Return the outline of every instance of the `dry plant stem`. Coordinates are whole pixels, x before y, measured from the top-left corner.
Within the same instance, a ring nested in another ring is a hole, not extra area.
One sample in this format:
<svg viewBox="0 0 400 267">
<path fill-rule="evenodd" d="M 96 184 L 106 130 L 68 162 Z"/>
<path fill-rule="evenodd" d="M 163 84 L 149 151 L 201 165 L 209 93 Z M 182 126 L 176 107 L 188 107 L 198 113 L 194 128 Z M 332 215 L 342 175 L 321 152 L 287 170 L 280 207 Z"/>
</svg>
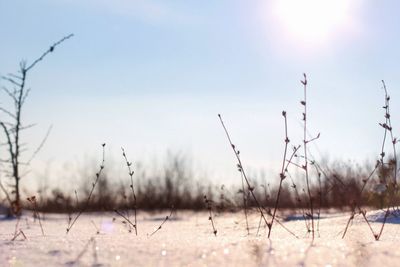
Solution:
<svg viewBox="0 0 400 267">
<path fill-rule="evenodd" d="M 226 135 L 232 149 L 238 162 L 237 167 L 238 165 L 238 169 L 243 175 L 243 177 L 248 187 L 248 189 L 254 200 L 260 213 L 260 215 L 264 221 L 268 228 L 271 228 L 271 223 L 268 222 L 265 216 L 261 206 L 253 191 L 254 191 L 254 187 L 251 186 L 249 181 L 244 170 L 242 162 L 240 158 L 240 151 L 236 150 L 236 148 L 234 144 L 233 144 L 227 129 L 224 123 L 220 114 L 218 114 L 219 119 Z M 281 225 L 281 226 L 291 234 L 297 238 L 298 238 L 296 235 L 280 222 L 277 223 Z"/>
<path fill-rule="evenodd" d="M 362 209 L 358 206 L 359 213 L 362 215 L 370 230 L 374 236 L 377 241 L 377 236 L 374 231 L 371 225 L 366 216 L 366 212 L 364 210 L 360 210 Z"/>
<path fill-rule="evenodd" d="M 295 238 L 299 239 L 299 237 L 293 232 L 282 223 L 278 218 L 278 216 L 275 216 L 275 217 L 274 221 L 284 229 L 290 234 L 294 236 Z M 256 235 L 257 236 L 259 235 L 259 231 L 261 227 L 262 219 L 261 215 L 260 217 L 260 221 L 259 219 L 258 227 Z M 269 214 L 269 215 L 273 216 L 270 214 Z"/>
<path fill-rule="evenodd" d="M 55 47 L 59 45 L 63 42 L 73 37 L 75 35 L 73 34 L 69 34 L 61 39 L 55 43 L 46 51 L 37 59 L 29 66 L 26 69 L 26 71 L 28 71 L 34 67 L 39 61 L 43 60 L 46 55 L 54 51 Z"/>
<path fill-rule="evenodd" d="M 74 261 L 73 262 L 77 263 L 86 252 L 90 244 L 95 242 L 95 241 L 94 237 L 91 237 L 87 243 L 85 245 L 82 250 L 78 255 Z M 96 253 L 95 249 L 94 248 L 94 253 Z M 97 256 L 97 254 L 95 257 L 96 260 Z"/>
<path fill-rule="evenodd" d="M 67 227 L 66 231 L 67 235 L 71 229 L 76 222 L 78 218 L 82 215 L 82 213 L 86 211 L 89 205 L 91 197 L 92 197 L 95 187 L 97 184 L 99 180 L 104 169 L 105 155 L 105 143 L 103 143 L 102 146 L 102 161 L 99 170 L 96 174 L 96 178 L 94 183 L 92 183 L 92 187 L 85 204 L 83 207 L 72 221 L 72 223 Z"/>
<path fill-rule="evenodd" d="M 118 210 L 114 210 L 116 213 L 129 223 L 132 227 L 136 229 L 136 225 L 132 223 L 129 219 L 130 218 L 128 218 L 120 212 Z"/>
<path fill-rule="evenodd" d="M 380 229 L 379 234 L 375 235 L 375 238 L 377 242 L 380 238 L 383 232 L 383 231 L 387 218 L 390 213 L 390 207 L 389 204 L 386 210 L 383 222 Z"/>
<path fill-rule="evenodd" d="M 212 205 L 211 200 L 207 199 L 207 197 L 205 194 L 204 199 L 207 206 L 207 208 L 209 212 L 209 218 L 208 218 L 211 222 L 211 223 L 213 230 L 214 235 L 217 236 L 217 231 L 215 227 L 214 220 L 212 214 Z"/>
<path fill-rule="evenodd" d="M 302 213 L 302 216 L 304 220 L 307 231 L 308 233 L 309 231 L 309 225 L 306 218 L 306 213 L 304 208 L 302 207 L 301 202 L 302 202 L 300 196 L 299 192 L 298 191 L 297 186 L 294 182 L 294 181 L 289 172 L 288 171 L 288 175 L 291 180 L 292 186 L 290 186 L 294 189 L 296 196 L 296 203 L 297 201 L 300 205 Z"/>
<path fill-rule="evenodd" d="M 382 157 L 384 154 L 384 147 L 386 136 L 386 130 L 385 128 L 384 134 L 381 152 L 380 157 L 381 155 L 381 160 L 378 160 L 374 168 L 370 173 L 367 178 L 363 180 L 363 185 L 360 191 L 360 196 L 361 196 L 366 187 L 367 184 L 369 180 L 370 180 L 377 170 L 381 165 L 383 161 Z M 354 202 L 352 206 L 352 211 L 345 228 L 342 238 L 344 238 L 346 234 L 352 220 L 353 220 L 356 213 L 356 209 L 357 207 L 359 211 L 361 214 L 361 209 L 357 201 Z M 368 224 L 371 231 L 375 238 L 376 235 L 371 226 L 369 222 L 366 217 L 367 216 L 363 216 L 364 220 Z"/>
<path fill-rule="evenodd" d="M 174 211 L 174 206 L 172 206 L 171 209 L 170 214 L 167 216 L 165 218 L 161 224 L 160 224 L 158 228 L 149 235 L 147 236 L 151 237 L 152 236 L 160 230 L 161 230 L 162 226 L 170 219 Z"/>
<path fill-rule="evenodd" d="M 318 213 L 317 230 L 319 236 L 320 234 L 319 230 L 320 222 L 320 218 L 322 202 L 322 188 L 321 177 L 321 173 L 318 173 L 319 193 L 318 191 L 319 203 L 318 209 Z"/>
<path fill-rule="evenodd" d="M 261 216 L 266 224 L 269 226 L 269 224 L 262 210 L 262 208 L 253 191 L 254 189 L 250 184 L 250 183 L 247 177 L 244 169 L 239 155 L 240 153 L 241 152 L 237 151 L 235 145 L 233 144 L 230 136 L 220 114 L 218 114 L 219 119 L 224 130 L 231 147 L 233 151 L 238 162 L 238 169 L 243 175 L 243 177 L 254 200 L 256 202 L 257 208 L 259 211 Z"/>
<path fill-rule="evenodd" d="M 280 180 L 279 187 L 275 203 L 271 223 L 269 228 L 268 237 L 269 239 L 271 233 L 277 209 L 282 188 L 282 185 L 283 181 L 285 178 L 286 177 L 284 173 L 285 171 L 286 157 L 288 146 L 288 145 L 290 141 L 288 137 L 287 122 L 286 111 L 284 111 L 283 110 L 282 115 L 284 118 L 285 138 L 284 143 L 285 141 L 285 145 L 284 152 L 282 166 L 280 174 Z"/>
<path fill-rule="evenodd" d="M 17 219 L 16 226 L 15 224 L 14 236 L 16 236 L 18 232 L 18 228 L 20 221 L 20 216 L 18 216 Z"/>
<path fill-rule="evenodd" d="M 11 174 L 15 182 L 14 186 L 15 198 L 12 203 L 13 213 L 19 216 L 21 207 L 20 202 L 20 181 L 21 177 L 20 170 L 20 156 L 22 151 L 20 137 L 21 131 L 31 126 L 24 127 L 21 120 L 22 114 L 22 108 L 29 93 L 30 89 L 26 89 L 26 81 L 28 72 L 39 62 L 43 60 L 48 54 L 54 51 L 55 47 L 73 36 L 73 34 L 68 35 L 62 38 L 62 39 L 55 43 L 31 64 L 27 66 L 26 62 L 22 61 L 20 64 L 20 76 L 11 74 L 2 78 L 10 83 L 15 89 L 12 91 L 4 87 L 2 88 L 8 96 L 12 99 L 15 108 L 14 113 L 4 108 L 0 107 L 0 111 L 8 115 L 14 122 L 10 124 L 4 121 L 0 121 L 0 125 L 3 130 L 7 140 L 8 152 L 10 158 L 6 161 L 11 164 Z M 43 145 L 41 144 L 31 157 L 33 158 Z"/>
<path fill-rule="evenodd" d="M 288 233 L 292 235 L 296 238 L 299 239 L 299 237 L 292 231 L 288 228 L 279 220 L 277 219 L 279 218 L 275 217 L 275 222 L 288 232 Z"/>
<path fill-rule="evenodd" d="M 96 234 L 100 234 L 100 230 L 97 226 L 93 220 L 91 220 L 92 225 L 93 225 L 96 230 Z"/>
<path fill-rule="evenodd" d="M 246 225 L 247 234 L 250 235 L 250 231 L 248 221 L 248 217 L 247 202 L 247 198 L 245 189 L 244 184 L 244 180 L 243 173 L 241 173 L 242 190 L 243 202 L 244 210 Z M 258 236 L 258 232 L 257 230 L 257 234 Z"/>
<path fill-rule="evenodd" d="M 126 204 L 125 208 L 126 216 L 129 220 L 130 218 L 130 205 L 128 197 L 127 198 L 124 194 L 124 199 L 126 200 Z M 128 231 L 131 233 L 132 231 L 132 226 L 129 224 L 128 223 L 129 229 Z"/>
<path fill-rule="evenodd" d="M 347 232 L 351 222 L 353 220 L 356 213 L 356 209 L 357 207 L 359 211 L 361 214 L 361 208 L 360 207 L 356 201 L 354 204 L 353 202 L 351 214 L 346 225 L 344 232 L 342 236 L 342 240 L 344 238 Z M 374 168 L 369 175 L 364 181 L 363 179 L 363 185 L 360 191 L 360 195 L 361 195 L 365 188 L 367 183 L 376 171 L 380 164 L 380 161 L 377 161 L 377 163 Z M 363 214 L 363 218 L 367 224 L 368 224 L 371 231 L 375 238 L 375 233 L 372 228 L 364 213 L 362 213 Z"/>
<path fill-rule="evenodd" d="M 287 120 L 286 111 L 282 111 L 282 115 L 284 118 L 285 138 L 284 143 L 285 141 L 285 145 L 283 157 L 281 170 L 280 175 L 280 181 L 277 196 L 275 202 L 272 218 L 270 225 L 268 227 L 269 229 L 268 234 L 268 238 L 270 238 L 271 233 L 273 224 L 275 219 L 277 209 L 282 189 L 282 185 L 283 181 L 286 177 L 285 173 L 286 173 L 288 165 L 291 161 L 293 157 L 296 153 L 299 148 L 299 147 L 294 149 L 293 153 L 291 156 L 289 161 L 287 163 L 287 155 L 288 145 L 290 141 L 288 137 L 288 133 Z"/>
<path fill-rule="evenodd" d="M 259 185 L 264 188 L 264 191 L 265 203 L 268 203 L 269 199 L 269 195 L 268 195 L 266 186 L 262 184 L 263 185 Z M 259 232 L 261 227 L 262 219 L 262 217 L 260 216 L 257 229 L 256 236 L 259 236 Z M 264 208 L 264 211 L 265 209 L 267 213 L 269 212 Z M 269 188 L 269 183 L 268 186 Z"/>
<path fill-rule="evenodd" d="M 375 173 L 378 168 L 380 165 L 380 161 L 377 161 L 377 162 L 374 168 L 369 175 L 364 181 L 363 179 L 363 185 L 360 191 L 360 196 L 361 194 L 365 189 L 368 182 Z"/>
<path fill-rule="evenodd" d="M 34 213 L 34 217 L 35 215 L 38 219 L 41 230 L 43 236 L 45 235 L 44 232 L 41 221 L 40 215 L 37 210 L 37 205 L 36 198 L 37 197 L 33 196 L 26 199 L 33 205 Z"/>
<path fill-rule="evenodd" d="M 21 235 L 24 237 L 24 240 L 27 240 L 27 238 L 23 231 L 21 230 L 23 229 L 19 229 L 19 232 L 15 235 L 14 236 L 11 240 L 11 241 L 15 241 L 18 236 Z"/>
<path fill-rule="evenodd" d="M 292 154 L 287 162 L 286 166 L 285 163 L 285 159 L 283 160 L 283 164 L 282 171 L 280 174 L 280 182 L 276 200 L 275 199 L 274 211 L 273 211 L 271 223 L 269 227 L 268 237 L 269 239 L 272 230 L 272 226 L 274 221 L 276 220 L 282 227 L 283 225 L 279 222 L 277 221 L 276 217 L 276 213 L 278 206 L 279 201 L 282 188 L 282 185 L 283 181 L 286 177 L 285 173 L 287 172 L 288 165 L 290 164 L 294 156 L 300 148 L 300 146 L 296 146 L 298 147 L 294 147 L 293 152 Z"/>
<path fill-rule="evenodd" d="M 128 171 L 130 178 L 131 183 L 130 186 L 131 189 L 134 202 L 133 204 L 134 212 L 134 217 L 135 225 L 134 230 L 135 228 L 135 234 L 138 235 L 137 228 L 137 200 L 133 184 L 133 178 L 134 172 L 131 168 L 132 164 L 133 163 L 128 161 L 125 151 L 123 148 L 121 148 L 123 156 L 127 165 Z"/>
<path fill-rule="evenodd" d="M 371 225 L 366 216 L 366 212 L 363 210 L 357 205 L 358 206 L 354 207 L 351 215 L 346 225 L 344 232 L 342 236 L 342 240 L 344 238 L 346 234 L 351 222 L 354 218 L 355 214 L 355 208 L 357 207 L 359 214 L 361 214 L 364 220 L 367 224 L 369 228 L 375 239 L 377 238 L 377 233 L 376 235 Z"/>
<path fill-rule="evenodd" d="M 389 131 L 391 139 L 393 150 L 394 163 L 393 184 L 397 191 L 397 156 L 396 145 L 398 141 L 393 134 L 393 130 L 391 122 L 390 107 L 390 98 L 387 92 L 387 89 L 384 81 L 382 80 L 383 89 L 384 89 L 385 98 L 384 103 L 386 104 L 382 107 L 385 109 L 385 122 L 378 124 L 384 129 L 384 133 L 381 148 L 380 158 L 375 166 L 375 167 L 368 177 L 362 182 L 364 182 L 363 186 L 360 191 L 360 196 L 367 184 L 370 179 L 379 167 L 380 166 L 384 166 L 385 148 L 386 141 L 387 137 L 387 132 Z M 346 234 L 351 221 L 354 219 L 355 209 L 358 208 L 359 212 L 362 214 L 364 219 L 368 225 L 374 237 L 378 242 L 383 232 L 384 227 L 386 223 L 387 218 L 390 212 L 390 205 L 387 207 L 382 225 L 378 234 L 375 233 L 370 223 L 366 217 L 365 212 L 361 210 L 361 209 L 356 201 L 353 206 L 351 215 L 346 225 L 342 238 L 344 238 Z"/>
<path fill-rule="evenodd" d="M 274 221 L 275 222 L 279 225 L 290 234 L 297 239 L 299 239 L 299 236 L 298 236 L 292 231 L 288 228 L 280 221 L 283 218 L 279 218 L 278 220 L 278 215 L 276 215 Z M 260 218 L 257 232 L 256 236 L 258 236 L 259 235 L 259 231 L 261 226 L 262 220 L 261 215 Z M 270 215 L 272 218 L 272 214 L 270 213 L 267 214 Z M 266 228 L 269 226 L 265 225 L 265 229 Z"/>
<path fill-rule="evenodd" d="M 385 94 L 385 109 L 386 111 L 385 116 L 387 123 L 387 130 L 388 130 L 390 134 L 393 152 L 394 168 L 393 178 L 393 182 L 396 187 L 397 184 L 397 158 L 397 154 L 396 145 L 398 141 L 397 138 L 395 138 L 393 134 L 393 130 L 391 121 L 390 108 L 390 97 L 388 94 L 385 82 L 382 80 L 383 87 Z"/>
<path fill-rule="evenodd" d="M 385 83 L 382 79 L 382 83 L 385 94 L 385 107 L 384 105 L 385 113 L 385 118 L 386 122 L 384 125 L 380 125 L 385 129 L 385 134 L 388 130 L 390 134 L 393 151 L 394 170 L 393 177 L 393 182 L 394 192 L 387 192 L 392 195 L 391 196 L 391 203 L 394 207 L 394 195 L 397 190 L 397 153 L 396 148 L 397 138 L 395 138 L 393 134 L 393 130 L 391 121 L 390 108 L 390 97 L 387 92 L 386 84 Z M 387 210 L 386 210 L 383 222 L 382 224 L 378 235 L 375 235 L 375 240 L 379 240 L 383 232 L 384 227 L 386 223 L 387 218 L 390 212 L 390 205 L 388 204 Z"/>
<path fill-rule="evenodd" d="M 350 225 L 350 224 L 354 218 L 355 214 L 355 212 L 353 209 L 349 219 L 348 220 L 346 224 L 346 226 L 343 233 L 342 238 L 342 240 L 345 236 Z"/>
<path fill-rule="evenodd" d="M 302 166 L 305 172 L 306 181 L 308 197 L 309 197 L 309 201 L 311 216 L 311 225 L 312 239 L 314 240 L 315 236 L 314 229 L 314 218 L 313 201 L 313 197 L 311 193 L 310 186 L 309 175 L 308 164 L 307 143 L 310 141 L 307 141 L 307 79 L 306 74 L 303 74 L 304 78 L 304 80 L 300 82 L 303 84 L 304 92 L 304 100 L 300 103 L 304 106 L 303 119 L 304 126 L 303 129 L 303 141 L 304 155 L 305 161 L 304 166 Z"/>
<path fill-rule="evenodd" d="M 69 208 L 67 203 L 68 217 L 68 221 L 67 230 L 70 226 L 72 221 L 72 219 L 73 212 L 71 212 L 70 213 Z M 75 207 L 78 208 L 79 206 L 79 201 L 78 197 L 77 190 L 74 190 L 75 198 Z"/>
<path fill-rule="evenodd" d="M 41 221 L 40 215 L 37 210 L 37 204 L 35 200 L 34 205 L 35 210 L 36 214 L 37 218 L 38 216 L 39 223 L 43 237 L 45 235 L 44 232 L 43 227 Z"/>
<path fill-rule="evenodd" d="M 390 97 L 388 96 L 386 87 L 384 81 L 382 80 L 383 87 L 385 94 L 385 101 L 384 99 L 385 104 L 383 107 L 385 110 L 385 121 L 383 124 L 381 123 L 378 124 L 384 128 L 384 137 L 383 137 L 380 157 L 380 165 L 383 166 L 385 165 L 384 159 L 385 155 L 385 147 L 387 136 L 388 131 L 390 132 L 394 150 L 394 157 L 396 157 L 396 150 L 395 145 L 396 141 L 393 142 L 393 136 L 390 118 L 390 108 L 389 103 Z M 384 220 L 380 229 L 379 234 L 377 234 L 373 231 L 371 225 L 370 227 L 375 239 L 375 240 L 379 240 L 380 237 L 383 231 L 389 211 L 390 206 L 388 204 L 388 207 L 385 213 Z M 394 174 L 394 184 L 396 183 L 396 179 L 397 167 L 395 167 Z M 368 220 L 367 223 L 369 224 Z"/>
<path fill-rule="evenodd" d="M 69 228 L 72 221 L 72 217 L 70 216 L 69 215 L 68 220 L 67 228 Z"/>
<path fill-rule="evenodd" d="M 322 202 L 322 190 L 321 177 L 321 173 L 318 168 L 315 161 L 311 161 L 310 164 L 314 167 L 317 174 L 318 180 L 319 191 L 318 194 L 319 202 L 317 214 L 317 232 L 320 237 L 319 227 L 320 223 L 320 218 Z"/>
</svg>

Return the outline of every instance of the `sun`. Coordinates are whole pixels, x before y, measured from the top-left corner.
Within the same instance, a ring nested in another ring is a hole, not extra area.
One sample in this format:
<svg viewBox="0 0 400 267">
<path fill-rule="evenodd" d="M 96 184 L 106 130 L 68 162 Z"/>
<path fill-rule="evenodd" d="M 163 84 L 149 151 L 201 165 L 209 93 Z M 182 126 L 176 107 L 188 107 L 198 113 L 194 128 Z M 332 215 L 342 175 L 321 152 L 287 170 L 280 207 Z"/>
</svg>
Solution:
<svg viewBox="0 0 400 267">
<path fill-rule="evenodd" d="M 291 35 L 293 38 L 305 40 L 309 42 L 320 42 L 328 39 L 341 29 L 345 28 L 349 20 L 349 15 L 351 8 L 351 0 L 276 0 L 271 2 L 270 10 L 277 25 L 272 26 L 281 28 L 285 34 Z"/>
</svg>

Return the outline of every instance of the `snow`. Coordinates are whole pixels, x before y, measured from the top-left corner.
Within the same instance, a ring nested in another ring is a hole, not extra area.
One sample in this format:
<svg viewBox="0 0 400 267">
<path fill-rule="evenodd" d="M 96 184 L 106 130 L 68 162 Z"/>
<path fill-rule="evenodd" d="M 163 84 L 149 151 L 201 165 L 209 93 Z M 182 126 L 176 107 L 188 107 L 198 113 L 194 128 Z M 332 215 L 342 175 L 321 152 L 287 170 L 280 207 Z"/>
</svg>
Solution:
<svg viewBox="0 0 400 267">
<path fill-rule="evenodd" d="M 327 266 L 399 266 L 400 252 L 397 248 L 400 240 L 400 219 L 396 216 L 389 217 L 380 241 L 375 241 L 367 225 L 360 216 L 356 216 L 344 239 L 340 238 L 349 217 L 348 213 L 323 214 L 319 224 L 319 231 L 312 246 L 310 235 L 306 233 L 305 223 L 299 216 L 294 220 L 283 221 L 284 225 L 296 234 L 299 238 L 294 237 L 276 223 L 273 228 L 271 239 L 267 239 L 265 226 L 260 231 L 260 235 L 256 237 L 259 215 L 253 211 L 248 220 L 251 227 L 249 237 L 245 229 L 245 219 L 243 213 L 227 213 L 217 214 L 214 219 L 218 233 L 215 238 L 207 212 L 199 212 L 177 211 L 154 236 L 149 236 L 169 213 L 169 211 L 156 213 L 138 212 L 138 237 L 133 231 L 129 232 L 128 224 L 122 223 L 123 219 L 114 213 L 88 213 L 81 216 L 68 234 L 66 232 L 68 217 L 64 214 L 46 214 L 42 222 L 45 236 L 42 235 L 38 221 L 34 222 L 33 217 L 28 213 L 23 215 L 18 226 L 26 236 L 26 241 L 21 234 L 13 241 L 15 226 L 17 221 L 4 219 L 0 221 L 0 266 Z M 382 211 L 368 212 L 369 219 L 374 220 L 371 224 L 375 231 L 379 230 L 383 213 Z"/>
</svg>

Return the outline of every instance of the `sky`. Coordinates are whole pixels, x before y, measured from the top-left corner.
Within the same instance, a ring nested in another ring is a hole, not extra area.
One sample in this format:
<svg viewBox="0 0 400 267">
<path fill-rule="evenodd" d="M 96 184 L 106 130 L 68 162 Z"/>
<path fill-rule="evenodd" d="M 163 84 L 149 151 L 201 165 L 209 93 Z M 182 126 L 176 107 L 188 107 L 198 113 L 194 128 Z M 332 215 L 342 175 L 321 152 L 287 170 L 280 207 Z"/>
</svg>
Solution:
<svg viewBox="0 0 400 267">
<path fill-rule="evenodd" d="M 195 171 L 204 174 L 216 184 L 239 181 L 235 160 L 217 116 L 221 113 L 236 145 L 240 149 L 245 168 L 254 171 L 264 170 L 272 180 L 277 179 L 284 146 L 283 110 L 287 110 L 290 144 L 300 144 L 302 139 L 301 100 L 303 96 L 301 81 L 304 72 L 308 75 L 309 136 L 321 133 L 321 137 L 309 149 L 317 160 L 327 159 L 362 163 L 377 159 L 383 132 L 377 123 L 383 120 L 383 92 L 380 80 L 385 79 L 391 98 L 394 132 L 398 133 L 400 122 L 400 75 L 400 15 L 400 3 L 394 0 L 376 1 L 256 0 L 252 1 L 228 0 L 215 1 L 97 0 L 76 1 L 68 0 L 0 1 L 0 75 L 17 72 L 20 60 L 33 61 L 53 43 L 71 32 L 75 36 L 61 45 L 28 75 L 28 85 L 32 90 L 23 111 L 25 124 L 37 123 L 36 127 L 24 132 L 23 138 L 29 150 L 24 153 L 27 158 L 41 141 L 49 126 L 54 126 L 46 144 L 29 167 L 31 179 L 35 181 L 46 175 L 52 176 L 55 183 L 63 183 L 75 164 L 90 159 L 97 161 L 101 158 L 101 143 L 107 143 L 106 166 L 119 170 L 124 168 L 120 147 L 126 149 L 131 160 L 144 166 L 161 165 L 169 153 L 180 153 L 188 158 Z M 3 93 L 0 103 L 6 105 L 8 100 Z M 3 147 L 0 155 L 7 155 Z"/>
</svg>

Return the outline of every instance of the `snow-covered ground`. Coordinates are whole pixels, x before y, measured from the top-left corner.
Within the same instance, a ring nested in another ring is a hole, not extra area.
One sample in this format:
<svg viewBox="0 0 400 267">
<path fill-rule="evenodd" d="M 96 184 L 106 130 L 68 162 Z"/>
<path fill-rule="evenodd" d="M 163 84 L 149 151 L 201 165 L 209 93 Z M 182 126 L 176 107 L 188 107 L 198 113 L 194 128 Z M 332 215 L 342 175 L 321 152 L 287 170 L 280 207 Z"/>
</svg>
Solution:
<svg viewBox="0 0 400 267">
<path fill-rule="evenodd" d="M 341 238 L 344 228 L 349 217 L 349 213 L 324 214 L 319 224 L 319 232 L 312 246 L 310 237 L 305 230 L 305 222 L 301 220 L 291 220 L 283 223 L 300 238 L 295 238 L 280 226 L 276 224 L 273 228 L 271 239 L 267 239 L 265 228 L 260 231 L 260 235 L 256 236 L 259 217 L 255 212 L 250 217 L 251 234 L 247 236 L 243 213 L 225 213 L 215 216 L 215 222 L 218 233 L 215 237 L 206 212 L 177 212 L 162 226 L 161 230 L 151 237 L 147 236 L 155 230 L 169 212 L 154 213 L 138 213 L 138 236 L 128 230 L 127 224 L 122 223 L 122 218 L 113 213 L 83 214 L 68 234 L 66 234 L 67 215 L 46 214 L 43 222 L 44 236 L 42 235 L 38 221 L 34 222 L 31 214 L 25 214 L 20 221 L 17 229 L 21 229 L 28 239 L 20 235 L 13 241 L 16 220 L 0 220 L 0 266 L 212 266 L 390 266 L 400 266 L 400 220 L 391 217 L 386 225 L 380 241 L 375 241 L 369 229 L 360 216 L 355 218 L 345 238 Z M 373 212 L 370 218 L 376 220 L 372 225 L 378 232 L 381 217 L 379 212 Z"/>
</svg>

